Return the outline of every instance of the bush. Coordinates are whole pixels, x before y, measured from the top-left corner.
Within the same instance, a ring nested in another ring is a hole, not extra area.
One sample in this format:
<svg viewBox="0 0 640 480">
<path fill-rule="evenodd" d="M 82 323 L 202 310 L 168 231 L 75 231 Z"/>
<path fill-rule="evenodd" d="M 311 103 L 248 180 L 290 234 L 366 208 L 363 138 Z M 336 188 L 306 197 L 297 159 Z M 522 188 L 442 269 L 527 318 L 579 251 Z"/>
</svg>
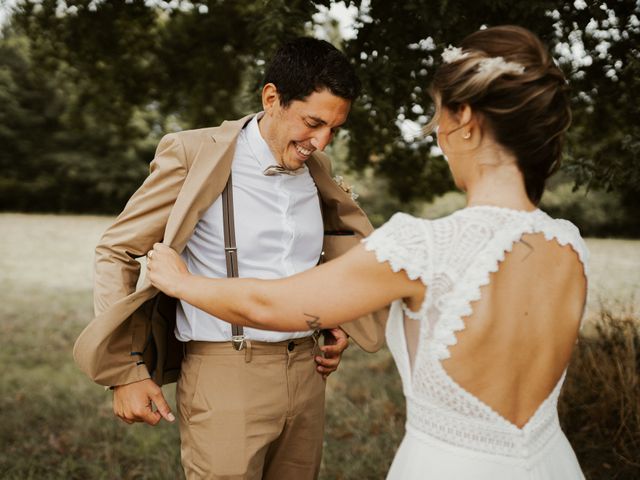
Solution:
<svg viewBox="0 0 640 480">
<path fill-rule="evenodd" d="M 631 227 L 635 222 L 627 216 L 619 195 L 613 192 L 588 190 L 583 187 L 575 190 L 571 183 L 561 183 L 554 188 L 546 190 L 541 203 L 541 208 L 554 217 L 567 219 L 579 226 L 582 236 L 599 237 L 631 236 Z"/>
<path fill-rule="evenodd" d="M 559 412 L 562 426 L 577 455 L 587 479 L 631 480 L 640 478 L 640 394 L 640 382 L 638 375 L 640 364 L 640 325 L 631 317 L 617 318 L 602 310 L 600 318 L 593 326 L 593 332 L 582 334 L 573 355 L 559 404 Z"/>
</svg>

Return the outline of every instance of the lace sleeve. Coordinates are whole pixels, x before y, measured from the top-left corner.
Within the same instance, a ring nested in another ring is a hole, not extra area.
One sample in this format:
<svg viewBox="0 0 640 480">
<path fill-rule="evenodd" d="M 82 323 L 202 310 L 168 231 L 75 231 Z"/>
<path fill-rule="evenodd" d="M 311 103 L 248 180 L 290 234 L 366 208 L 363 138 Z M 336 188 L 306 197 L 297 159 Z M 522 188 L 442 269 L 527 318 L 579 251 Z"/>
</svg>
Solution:
<svg viewBox="0 0 640 480">
<path fill-rule="evenodd" d="M 583 266 L 585 277 L 589 277 L 589 252 L 585 242 L 580 233 L 579 229 L 570 221 L 563 219 L 555 219 L 552 227 L 545 231 L 545 239 L 556 238 L 559 244 L 564 245 L 569 244 L 576 253 Z"/>
<path fill-rule="evenodd" d="M 431 270 L 430 266 L 428 232 L 428 221 L 416 218 L 404 213 L 395 213 L 390 220 L 376 230 L 368 237 L 362 240 L 365 246 L 366 250 L 374 252 L 379 262 L 388 262 L 394 272 L 405 270 L 409 278 L 413 280 L 420 278 L 423 283 L 427 284 Z"/>
</svg>

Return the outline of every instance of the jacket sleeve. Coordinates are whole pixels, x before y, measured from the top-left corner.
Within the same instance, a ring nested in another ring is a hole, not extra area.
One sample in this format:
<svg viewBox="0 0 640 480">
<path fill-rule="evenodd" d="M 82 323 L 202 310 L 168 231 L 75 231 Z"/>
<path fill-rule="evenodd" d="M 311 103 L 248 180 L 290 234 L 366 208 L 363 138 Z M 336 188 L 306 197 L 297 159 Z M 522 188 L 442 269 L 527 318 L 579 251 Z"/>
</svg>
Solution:
<svg viewBox="0 0 640 480">
<path fill-rule="evenodd" d="M 361 239 L 367 236 L 372 232 L 373 228 L 366 215 L 350 196 L 335 184 L 331 177 L 331 164 L 329 158 L 322 154 L 316 154 L 320 161 L 320 165 L 326 174 L 314 177 L 319 190 L 322 190 L 323 212 L 323 217 L 325 224 L 325 232 L 323 248 L 323 259 L 328 261 L 345 253 L 359 243 Z M 388 315 L 388 308 L 384 308 L 353 321 L 344 324 L 340 327 L 357 343 L 359 347 L 368 352 L 374 352 L 380 349 L 385 341 L 385 328 Z M 348 234 L 330 234 L 331 230 L 338 230 Z"/>
<path fill-rule="evenodd" d="M 187 164 L 185 150 L 179 136 L 175 134 L 169 134 L 161 139 L 150 167 L 150 174 L 130 199 L 122 212 L 115 221 L 104 233 L 96 248 L 94 270 L 94 308 L 96 316 L 102 313 L 112 304 L 135 291 L 140 272 L 140 263 L 135 259 L 144 256 L 154 243 L 162 240 L 168 217 L 186 176 Z"/>
</svg>

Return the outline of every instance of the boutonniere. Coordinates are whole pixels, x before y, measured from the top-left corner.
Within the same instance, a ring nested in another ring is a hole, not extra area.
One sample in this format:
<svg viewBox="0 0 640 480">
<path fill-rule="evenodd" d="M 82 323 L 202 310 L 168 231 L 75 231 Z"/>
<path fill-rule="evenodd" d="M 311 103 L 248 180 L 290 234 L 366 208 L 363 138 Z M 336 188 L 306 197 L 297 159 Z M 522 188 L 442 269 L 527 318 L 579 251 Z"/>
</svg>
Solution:
<svg viewBox="0 0 640 480">
<path fill-rule="evenodd" d="M 352 185 L 347 184 L 342 176 L 337 175 L 333 179 L 340 188 L 351 197 L 351 198 L 354 202 L 359 196 L 360 195 L 355 192 L 355 190 Z"/>
</svg>

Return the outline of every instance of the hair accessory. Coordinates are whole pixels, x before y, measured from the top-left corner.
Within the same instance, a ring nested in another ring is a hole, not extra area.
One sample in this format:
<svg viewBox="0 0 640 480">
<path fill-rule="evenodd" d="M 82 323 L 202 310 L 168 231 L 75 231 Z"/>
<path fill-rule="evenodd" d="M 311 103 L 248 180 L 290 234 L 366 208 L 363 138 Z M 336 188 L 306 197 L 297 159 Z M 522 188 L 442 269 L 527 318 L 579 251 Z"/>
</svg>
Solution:
<svg viewBox="0 0 640 480">
<path fill-rule="evenodd" d="M 462 59 L 468 56 L 468 53 L 463 53 L 461 47 L 455 47 L 451 45 L 445 48 L 441 55 L 442 58 L 445 63 L 452 63 Z"/>
<path fill-rule="evenodd" d="M 518 63 L 505 61 L 503 57 L 500 56 L 496 57 L 492 57 L 481 60 L 478 65 L 478 73 L 486 73 L 499 71 L 502 74 L 511 74 L 518 75 L 524 73 L 525 67 Z"/>
<path fill-rule="evenodd" d="M 499 72 L 499 74 L 511 74 L 518 75 L 524 73 L 525 67 L 518 63 L 505 61 L 501 55 L 497 57 L 490 57 L 479 60 L 478 65 L 478 73 L 482 73 Z M 441 54 L 444 63 L 453 63 L 469 56 L 469 52 L 464 52 L 460 47 L 456 47 L 449 45 Z"/>
</svg>

